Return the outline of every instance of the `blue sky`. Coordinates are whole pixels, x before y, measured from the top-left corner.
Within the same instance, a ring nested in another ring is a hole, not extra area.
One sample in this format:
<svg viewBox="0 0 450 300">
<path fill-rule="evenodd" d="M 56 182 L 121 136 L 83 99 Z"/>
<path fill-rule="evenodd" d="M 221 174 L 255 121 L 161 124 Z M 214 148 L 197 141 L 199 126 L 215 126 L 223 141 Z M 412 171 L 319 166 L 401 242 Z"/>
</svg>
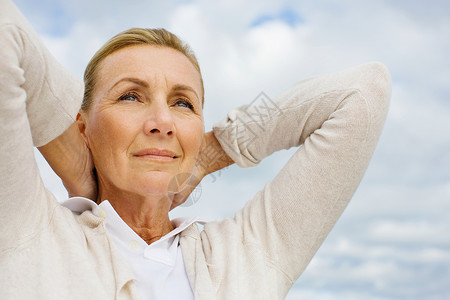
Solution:
<svg viewBox="0 0 450 300">
<path fill-rule="evenodd" d="M 257 27 L 267 23 L 279 21 L 284 23 L 294 28 L 298 24 L 304 22 L 303 17 L 296 12 L 292 7 L 285 7 L 278 11 L 272 12 L 264 14 L 257 16 L 255 20 L 251 22 L 250 27 Z"/>
<path fill-rule="evenodd" d="M 392 73 L 393 87 L 391 107 L 383 134 L 368 170 L 351 203 L 309 266 L 288 295 L 289 299 L 450 299 L 450 132 L 448 122 L 450 118 L 450 2 L 442 1 L 293 1 L 197 1 L 99 1 L 44 1 L 16 0 L 17 4 L 29 19 L 54 55 L 72 72 L 80 78 L 90 57 L 112 35 L 130 27 L 164 27 L 174 32 L 190 43 L 199 58 L 203 72 L 206 91 L 205 119 L 207 129 L 233 107 L 250 102 L 262 91 L 272 98 L 297 81 L 319 74 L 330 72 L 368 61 L 378 60 L 386 64 Z M 282 167 L 293 151 L 281 151 L 263 162 L 258 167 L 242 170 L 233 166 L 205 179 L 202 184 L 201 198 L 193 205 L 177 209 L 172 216 L 197 215 L 210 220 L 231 216 Z M 38 156 L 43 176 L 48 187 L 61 199 L 66 197 L 62 185 Z"/>
</svg>

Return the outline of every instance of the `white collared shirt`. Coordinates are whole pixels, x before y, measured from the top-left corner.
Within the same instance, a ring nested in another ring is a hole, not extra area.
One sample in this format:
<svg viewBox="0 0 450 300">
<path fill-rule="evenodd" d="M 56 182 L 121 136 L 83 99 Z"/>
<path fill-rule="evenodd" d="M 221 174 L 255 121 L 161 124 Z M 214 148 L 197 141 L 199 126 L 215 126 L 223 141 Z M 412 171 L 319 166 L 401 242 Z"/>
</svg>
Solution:
<svg viewBox="0 0 450 300">
<path fill-rule="evenodd" d="M 198 218 L 178 218 L 171 221 L 175 229 L 158 240 L 149 245 L 121 219 L 110 203 L 106 200 L 99 205 L 88 199 L 80 197 L 72 197 L 61 204 L 78 214 L 86 210 L 92 210 L 94 214 L 106 218 L 106 228 L 108 233 L 124 257 L 129 263 L 136 277 L 136 286 L 141 295 L 142 299 L 194 299 L 194 297 L 186 272 L 179 242 L 179 233 L 198 220 Z"/>
</svg>

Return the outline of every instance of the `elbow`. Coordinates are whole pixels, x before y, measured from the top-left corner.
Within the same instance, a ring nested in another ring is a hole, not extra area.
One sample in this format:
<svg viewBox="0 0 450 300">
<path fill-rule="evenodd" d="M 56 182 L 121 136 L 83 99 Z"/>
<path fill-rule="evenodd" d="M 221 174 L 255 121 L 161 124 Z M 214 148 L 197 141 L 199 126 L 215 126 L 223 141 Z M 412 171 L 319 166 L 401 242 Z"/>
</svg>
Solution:
<svg viewBox="0 0 450 300">
<path fill-rule="evenodd" d="M 361 92 L 369 102 L 372 107 L 372 110 L 376 112 L 380 116 L 386 117 L 388 111 L 391 95 L 392 86 L 391 77 L 390 73 L 387 67 L 383 64 L 379 62 L 372 62 L 366 64 L 362 66 L 363 70 L 361 78 L 362 82 Z"/>
<path fill-rule="evenodd" d="M 387 67 L 383 64 L 379 62 L 368 63 L 370 69 L 369 73 L 372 77 L 373 87 L 375 93 L 379 96 L 380 100 L 382 100 L 388 105 L 390 100 L 392 87 L 391 75 Z"/>
</svg>

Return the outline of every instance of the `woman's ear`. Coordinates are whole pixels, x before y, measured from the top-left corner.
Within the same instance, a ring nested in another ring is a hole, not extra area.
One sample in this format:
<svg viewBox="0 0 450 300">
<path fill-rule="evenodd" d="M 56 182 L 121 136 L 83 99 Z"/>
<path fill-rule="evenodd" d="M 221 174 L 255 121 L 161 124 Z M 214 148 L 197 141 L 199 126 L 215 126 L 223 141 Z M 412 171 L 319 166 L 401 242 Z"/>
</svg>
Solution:
<svg viewBox="0 0 450 300">
<path fill-rule="evenodd" d="M 87 147 L 89 148 L 89 144 L 88 139 L 86 134 L 87 122 L 87 117 L 86 113 L 80 110 L 77 114 L 75 123 L 76 122 L 81 135 Z"/>
</svg>

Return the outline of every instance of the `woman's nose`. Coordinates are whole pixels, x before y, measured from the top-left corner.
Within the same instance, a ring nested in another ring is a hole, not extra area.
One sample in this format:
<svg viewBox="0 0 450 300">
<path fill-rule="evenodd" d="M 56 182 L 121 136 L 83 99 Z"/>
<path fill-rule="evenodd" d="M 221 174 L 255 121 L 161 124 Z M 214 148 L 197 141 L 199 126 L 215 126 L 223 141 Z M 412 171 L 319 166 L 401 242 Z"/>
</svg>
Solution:
<svg viewBox="0 0 450 300">
<path fill-rule="evenodd" d="M 148 116 L 145 122 L 144 127 L 144 133 L 148 135 L 153 135 L 160 134 L 163 136 L 170 136 L 175 134 L 175 126 L 171 110 L 164 101 L 164 104 L 160 103 L 155 103 L 151 105 L 148 109 L 149 111 Z"/>
</svg>

